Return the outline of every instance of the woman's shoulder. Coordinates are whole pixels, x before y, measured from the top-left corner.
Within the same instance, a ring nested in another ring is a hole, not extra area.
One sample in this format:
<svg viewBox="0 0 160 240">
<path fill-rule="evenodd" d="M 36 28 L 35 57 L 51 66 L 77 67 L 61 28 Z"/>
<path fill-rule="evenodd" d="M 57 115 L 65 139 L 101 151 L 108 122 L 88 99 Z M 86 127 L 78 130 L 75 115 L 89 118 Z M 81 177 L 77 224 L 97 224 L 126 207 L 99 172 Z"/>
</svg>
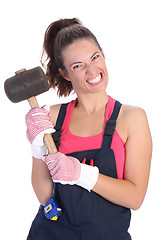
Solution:
<svg viewBox="0 0 160 240">
<path fill-rule="evenodd" d="M 124 120 L 128 120 L 130 121 L 137 117 L 142 118 L 146 117 L 146 115 L 145 110 L 140 107 L 126 104 L 122 104 L 119 116 L 119 118 L 122 118 Z M 109 102 L 115 103 L 116 100 L 114 98 L 110 97 L 110 99 L 113 100 Z"/>
<path fill-rule="evenodd" d="M 50 113 L 51 119 L 54 124 L 56 124 L 56 123 L 60 109 L 62 105 L 63 104 L 58 104 L 50 106 Z M 69 106 L 70 109 L 75 103 L 76 101 L 76 99 L 73 100 L 69 102 L 66 102 L 67 106 L 68 104 L 67 110 Z"/>
<path fill-rule="evenodd" d="M 145 128 L 149 125 L 148 124 L 146 113 L 145 110 L 140 107 L 124 104 L 123 104 L 121 108 L 119 116 L 117 120 L 117 127 L 116 127 L 118 131 L 122 137 L 123 141 L 126 142 L 131 132 L 133 134 L 134 132 L 139 131 L 141 130 L 139 129 Z"/>
<path fill-rule="evenodd" d="M 126 122 L 126 123 L 130 124 L 129 123 L 133 124 L 132 123 L 136 124 L 137 122 L 140 123 L 140 122 L 138 121 L 143 120 L 141 121 L 146 120 L 147 117 L 146 114 L 145 110 L 140 107 L 124 104 L 122 105 L 121 114 L 121 118 L 123 118 Z"/>
<path fill-rule="evenodd" d="M 54 124 L 55 125 L 57 120 L 60 108 L 62 104 L 58 104 L 50 106 L 50 114 L 51 120 Z"/>
</svg>

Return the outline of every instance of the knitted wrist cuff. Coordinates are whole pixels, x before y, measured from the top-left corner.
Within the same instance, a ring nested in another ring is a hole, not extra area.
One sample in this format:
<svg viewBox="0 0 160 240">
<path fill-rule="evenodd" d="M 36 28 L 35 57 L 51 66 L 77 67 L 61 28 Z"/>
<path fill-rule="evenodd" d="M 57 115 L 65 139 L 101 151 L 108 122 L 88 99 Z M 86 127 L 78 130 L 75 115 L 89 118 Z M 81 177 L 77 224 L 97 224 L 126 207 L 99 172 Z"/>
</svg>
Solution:
<svg viewBox="0 0 160 240">
<path fill-rule="evenodd" d="M 96 166 L 92 166 L 85 164 L 81 163 L 81 172 L 80 177 L 76 184 L 79 186 L 80 186 L 88 190 L 89 191 L 91 191 L 95 185 L 98 179 L 99 174 L 99 170 Z"/>
</svg>

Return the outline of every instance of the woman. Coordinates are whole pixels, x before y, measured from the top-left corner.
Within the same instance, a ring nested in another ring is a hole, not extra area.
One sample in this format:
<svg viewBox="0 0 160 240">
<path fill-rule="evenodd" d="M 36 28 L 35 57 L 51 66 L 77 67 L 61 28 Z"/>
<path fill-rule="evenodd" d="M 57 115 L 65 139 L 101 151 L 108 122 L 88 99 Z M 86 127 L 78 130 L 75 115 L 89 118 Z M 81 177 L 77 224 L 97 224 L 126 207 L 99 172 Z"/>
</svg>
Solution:
<svg viewBox="0 0 160 240">
<path fill-rule="evenodd" d="M 106 92 L 108 77 L 104 54 L 95 36 L 75 18 L 56 21 L 49 26 L 46 32 L 44 42 L 44 51 L 47 55 L 47 76 L 51 87 L 57 87 L 59 96 L 68 96 L 72 90 L 78 95 L 76 99 L 67 104 L 51 106 L 50 111 L 43 108 L 37 108 L 30 110 L 26 116 L 27 136 L 32 146 L 33 163 L 32 180 L 33 187 L 41 205 L 38 214 L 33 222 L 27 239 L 39 240 L 62 239 L 76 240 L 81 239 L 91 239 L 124 240 L 131 239 L 128 229 L 130 224 L 130 209 L 136 210 L 141 206 L 146 192 L 148 183 L 152 148 L 151 137 L 145 112 L 140 108 L 121 104 L 109 96 Z M 62 211 L 62 215 L 55 221 L 46 218 L 49 210 L 43 207 L 53 194 L 53 182 L 56 183 L 56 200 Z M 43 134 L 53 132 L 53 125 L 56 131 L 52 135 L 59 152 L 45 156 L 45 148 L 43 144 Z"/>
</svg>

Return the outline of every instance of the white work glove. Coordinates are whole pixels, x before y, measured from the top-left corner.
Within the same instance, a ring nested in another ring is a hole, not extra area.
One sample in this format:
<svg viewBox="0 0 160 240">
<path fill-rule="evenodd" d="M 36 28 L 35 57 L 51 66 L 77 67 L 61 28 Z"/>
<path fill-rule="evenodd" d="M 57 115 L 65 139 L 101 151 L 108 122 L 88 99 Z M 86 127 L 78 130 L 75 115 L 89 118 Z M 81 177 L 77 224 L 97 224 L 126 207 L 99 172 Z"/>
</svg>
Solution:
<svg viewBox="0 0 160 240">
<path fill-rule="evenodd" d="M 33 108 L 26 114 L 25 119 L 27 128 L 27 132 L 26 134 L 28 139 L 31 144 L 31 148 L 32 156 L 37 157 L 35 158 L 43 159 L 44 157 L 45 154 L 46 156 L 48 152 L 44 144 L 43 140 L 44 134 L 48 133 L 52 133 L 55 131 L 54 128 L 53 123 L 50 118 L 50 108 L 49 106 L 45 106 L 42 108 Z"/>
<path fill-rule="evenodd" d="M 90 192 L 95 185 L 98 179 L 99 174 L 99 170 L 96 166 L 92 166 L 84 164 L 79 162 L 79 160 L 73 157 L 58 152 L 56 153 L 50 154 L 45 158 L 45 162 L 48 167 L 49 170 L 53 181 L 56 182 L 63 184 L 68 184 L 73 185 L 75 184 L 84 188 L 88 190 Z"/>
</svg>

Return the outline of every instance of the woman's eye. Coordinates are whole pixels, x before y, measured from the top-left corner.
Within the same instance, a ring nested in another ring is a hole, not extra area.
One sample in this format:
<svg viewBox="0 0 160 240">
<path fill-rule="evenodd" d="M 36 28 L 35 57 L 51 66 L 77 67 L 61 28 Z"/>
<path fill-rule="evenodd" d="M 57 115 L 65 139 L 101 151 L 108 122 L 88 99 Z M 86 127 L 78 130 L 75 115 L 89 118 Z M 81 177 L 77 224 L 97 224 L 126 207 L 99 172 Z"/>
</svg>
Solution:
<svg viewBox="0 0 160 240">
<path fill-rule="evenodd" d="M 99 54 L 97 54 L 91 59 L 93 60 L 97 59 L 99 56 Z"/>
<path fill-rule="evenodd" d="M 79 64 L 76 65 L 75 66 L 74 64 L 73 69 L 77 69 L 80 68 L 81 65 Z"/>
</svg>

